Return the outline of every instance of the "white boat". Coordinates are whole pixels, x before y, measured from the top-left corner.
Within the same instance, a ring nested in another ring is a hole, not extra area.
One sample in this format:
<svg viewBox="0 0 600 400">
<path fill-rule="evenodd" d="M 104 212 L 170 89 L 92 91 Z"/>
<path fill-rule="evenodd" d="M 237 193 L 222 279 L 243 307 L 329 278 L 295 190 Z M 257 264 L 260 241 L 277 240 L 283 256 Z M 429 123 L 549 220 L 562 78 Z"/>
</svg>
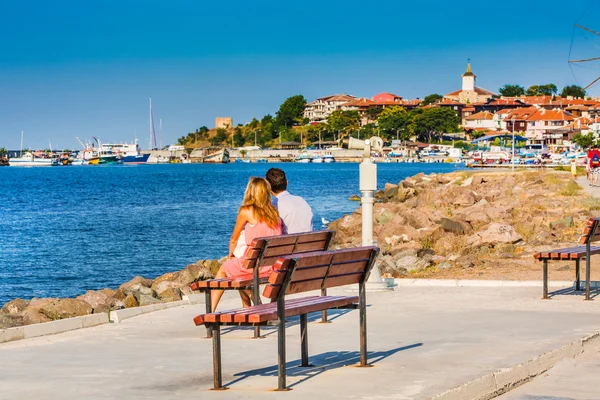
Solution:
<svg viewBox="0 0 600 400">
<path fill-rule="evenodd" d="M 315 163 L 322 163 L 324 162 L 324 158 L 319 155 L 314 155 L 312 159 L 312 162 Z"/>
<path fill-rule="evenodd" d="M 335 161 L 335 159 L 333 155 L 331 154 L 325 154 L 323 157 L 323 162 L 326 163 L 334 163 Z M 313 161 L 314 163 L 314 160 Z"/>
<path fill-rule="evenodd" d="M 121 158 L 123 163 L 130 164 L 145 164 L 150 156 L 150 154 L 141 154 L 140 147 L 137 138 L 134 143 L 101 143 L 101 151 L 114 154 Z"/>
<path fill-rule="evenodd" d="M 53 158 L 37 157 L 31 152 L 27 152 L 16 158 L 9 158 L 9 166 L 53 166 Z"/>
<path fill-rule="evenodd" d="M 305 151 L 304 153 L 302 153 L 295 158 L 295 162 L 302 163 L 309 163 L 311 162 L 311 158 L 309 156 Z"/>
</svg>

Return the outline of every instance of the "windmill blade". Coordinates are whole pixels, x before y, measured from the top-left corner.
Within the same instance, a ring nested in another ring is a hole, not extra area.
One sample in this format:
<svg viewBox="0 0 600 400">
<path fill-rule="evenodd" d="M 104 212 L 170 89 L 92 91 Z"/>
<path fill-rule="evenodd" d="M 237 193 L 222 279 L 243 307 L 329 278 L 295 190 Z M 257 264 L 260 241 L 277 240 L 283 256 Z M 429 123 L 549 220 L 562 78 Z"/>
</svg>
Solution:
<svg viewBox="0 0 600 400">
<path fill-rule="evenodd" d="M 587 59 L 574 60 L 570 60 L 567 62 L 572 63 L 588 62 L 591 61 L 600 60 L 600 57 L 596 57 Z"/>
<path fill-rule="evenodd" d="M 587 31 L 594 34 L 598 36 L 600 36 L 600 33 L 597 32 L 593 30 L 582 25 L 576 23 L 575 26 Z"/>
<path fill-rule="evenodd" d="M 600 81 L 600 76 L 597 78 L 589 84 L 584 88 L 582 89 L 586 90 L 592 86 L 597 82 Z"/>
</svg>

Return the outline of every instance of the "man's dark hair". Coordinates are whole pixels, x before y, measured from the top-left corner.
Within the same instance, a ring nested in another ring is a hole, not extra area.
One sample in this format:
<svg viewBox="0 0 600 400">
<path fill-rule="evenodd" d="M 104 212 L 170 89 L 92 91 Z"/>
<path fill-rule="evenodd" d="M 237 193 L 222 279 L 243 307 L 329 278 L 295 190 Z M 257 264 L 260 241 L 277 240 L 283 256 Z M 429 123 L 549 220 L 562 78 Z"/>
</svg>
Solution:
<svg viewBox="0 0 600 400">
<path fill-rule="evenodd" d="M 286 190 L 287 186 L 287 181 L 286 176 L 284 171 L 278 168 L 272 168 L 267 171 L 266 176 L 267 181 L 270 183 L 272 191 L 275 193 L 278 193 Z"/>
</svg>

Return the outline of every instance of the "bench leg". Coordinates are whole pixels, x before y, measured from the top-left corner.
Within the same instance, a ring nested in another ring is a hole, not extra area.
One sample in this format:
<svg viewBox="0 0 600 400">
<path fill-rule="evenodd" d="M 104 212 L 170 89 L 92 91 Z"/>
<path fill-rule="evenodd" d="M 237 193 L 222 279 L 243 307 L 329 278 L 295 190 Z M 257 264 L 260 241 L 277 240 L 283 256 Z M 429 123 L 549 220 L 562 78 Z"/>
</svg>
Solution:
<svg viewBox="0 0 600 400">
<path fill-rule="evenodd" d="M 543 260 L 543 299 L 549 299 L 548 296 L 548 260 Z"/>
<path fill-rule="evenodd" d="M 586 258 L 586 289 L 585 300 L 589 301 L 590 300 L 591 300 L 590 294 L 591 284 L 591 261 L 589 256 L 587 257 Z"/>
<path fill-rule="evenodd" d="M 212 327 L 213 359 L 214 388 L 211 390 L 225 390 L 228 388 L 223 386 L 222 385 L 221 355 L 220 324 L 216 324 Z"/>
<path fill-rule="evenodd" d="M 307 314 L 301 314 L 300 317 L 301 344 L 301 362 L 302 360 L 301 366 L 305 367 L 309 367 L 308 344 L 307 320 Z"/>
<path fill-rule="evenodd" d="M 328 321 L 328 317 L 327 310 L 323 310 L 321 313 L 321 323 L 331 323 L 331 321 Z M 327 296 L 327 290 L 325 289 L 321 289 L 321 296 Z"/>
<path fill-rule="evenodd" d="M 580 259 L 576 259 L 576 291 L 580 291 Z"/>
<path fill-rule="evenodd" d="M 359 367 L 372 367 L 368 364 L 367 353 L 367 327 L 366 304 L 366 288 L 364 282 L 359 285 L 359 305 L 360 343 L 360 362 Z"/>
<path fill-rule="evenodd" d="M 205 289 L 205 297 L 206 313 L 212 313 L 212 311 L 211 292 L 208 288 L 206 291 Z M 207 334 L 206 338 L 212 338 L 213 336 L 212 329 L 213 329 L 211 325 L 206 325 Z"/>
<path fill-rule="evenodd" d="M 288 391 L 292 389 L 286 387 L 286 348 L 285 325 L 285 316 L 283 312 L 279 313 L 279 310 L 284 310 L 285 306 L 281 307 L 278 307 L 278 373 L 278 386 L 277 391 Z"/>
</svg>

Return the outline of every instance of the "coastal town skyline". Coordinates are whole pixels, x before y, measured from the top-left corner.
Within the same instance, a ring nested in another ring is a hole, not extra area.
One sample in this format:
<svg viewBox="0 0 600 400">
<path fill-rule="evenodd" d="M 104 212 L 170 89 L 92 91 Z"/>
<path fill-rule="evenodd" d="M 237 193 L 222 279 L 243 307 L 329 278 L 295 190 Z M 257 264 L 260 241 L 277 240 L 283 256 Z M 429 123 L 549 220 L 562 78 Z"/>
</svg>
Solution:
<svg viewBox="0 0 600 400">
<path fill-rule="evenodd" d="M 213 127 L 216 116 L 232 116 L 235 124 L 249 122 L 252 118 L 274 113 L 286 97 L 301 93 L 309 102 L 329 94 L 346 93 L 359 97 L 370 97 L 381 92 L 391 92 L 408 99 L 422 98 L 433 93 L 444 95 L 461 88 L 461 78 L 469 58 L 478 77 L 478 84 L 494 93 L 505 84 L 531 85 L 553 83 L 560 88 L 574 84 L 585 86 L 597 70 L 572 70 L 567 62 L 571 46 L 573 23 L 585 17 L 585 7 L 569 9 L 518 4 L 523 15 L 537 15 L 526 23 L 505 18 L 501 27 L 478 28 L 475 20 L 498 14 L 497 8 L 490 5 L 451 7 L 435 1 L 431 9 L 422 10 L 416 5 L 381 4 L 391 12 L 363 11 L 361 16 L 335 2 L 324 4 L 319 16 L 304 11 L 291 15 L 285 6 L 262 2 L 229 10 L 229 6 L 202 5 L 180 2 L 167 8 L 151 2 L 144 13 L 136 16 L 133 4 L 125 4 L 117 15 L 115 5 L 110 3 L 98 11 L 96 19 L 81 26 L 92 10 L 70 2 L 69 8 L 41 8 L 29 19 L 23 20 L 23 5 L 11 5 L 6 15 L 20 16 L 0 28 L 1 33 L 16 35 L 16 40 L 0 46 L 0 102 L 6 116 L 0 120 L 1 147 L 19 148 L 22 129 L 25 133 L 24 146 L 34 148 L 78 148 L 76 136 L 86 140 L 94 136 L 113 141 L 133 141 L 135 136 L 145 148 L 149 136 L 148 97 L 152 95 L 156 127 L 160 117 L 163 121 L 163 145 L 174 143 L 176 138 L 201 126 Z M 184 24 L 190 14 L 224 15 L 227 7 L 228 19 L 204 19 L 198 31 Z M 159 32 L 143 27 L 142 16 L 161 22 Z M 378 22 L 360 30 L 359 16 Z M 592 98 L 600 94 L 593 86 L 588 92 Z M 595 56 L 591 45 L 587 56 Z"/>
</svg>

